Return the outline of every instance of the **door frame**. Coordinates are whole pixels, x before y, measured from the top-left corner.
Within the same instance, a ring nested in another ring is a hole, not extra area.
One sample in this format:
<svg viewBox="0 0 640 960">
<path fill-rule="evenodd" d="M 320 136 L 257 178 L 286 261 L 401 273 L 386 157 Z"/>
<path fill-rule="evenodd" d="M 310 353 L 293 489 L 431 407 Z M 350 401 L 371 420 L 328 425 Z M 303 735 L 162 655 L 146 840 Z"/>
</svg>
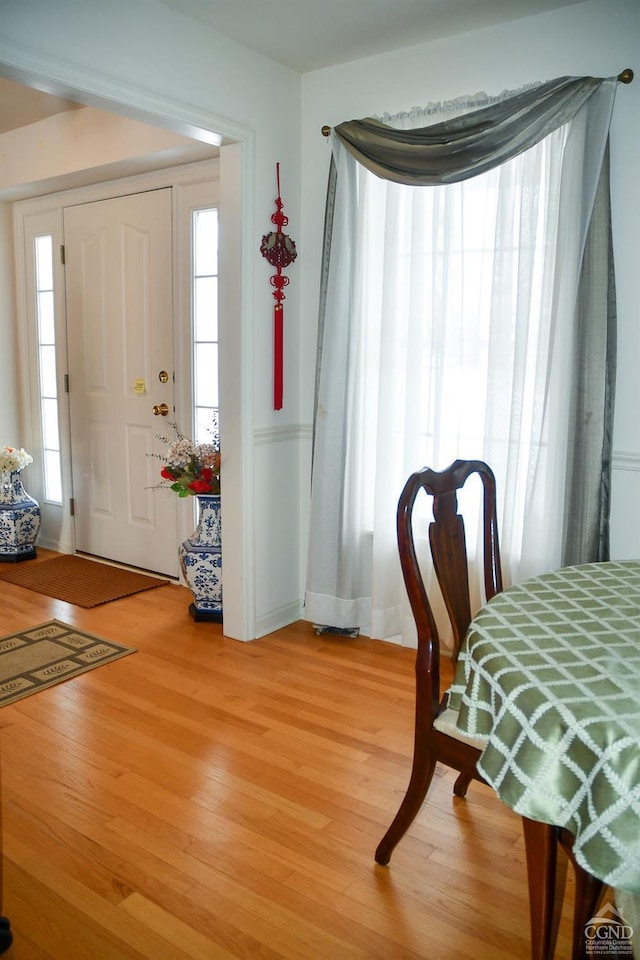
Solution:
<svg viewBox="0 0 640 960">
<path fill-rule="evenodd" d="M 30 448 L 37 451 L 41 449 L 37 359 L 35 303 L 33 299 L 30 237 L 38 232 L 53 235 L 57 374 L 61 453 L 63 503 L 59 505 L 45 500 L 41 474 L 35 471 L 31 481 L 33 493 L 41 507 L 42 523 L 39 541 L 43 547 L 61 552 L 76 552 L 74 523 L 69 510 L 69 502 L 73 495 L 71 460 L 73 438 L 70 429 L 69 395 L 64 392 L 64 377 L 68 370 L 67 356 L 68 350 L 64 270 L 57 252 L 64 241 L 63 222 L 66 208 L 167 188 L 172 189 L 172 345 L 176 383 L 174 391 L 175 419 L 189 432 L 193 390 L 190 324 L 178 324 L 176 318 L 190 316 L 190 212 L 207 204 L 219 206 L 219 160 L 213 159 L 70 190 L 40 198 L 16 202 L 14 206 L 14 229 L 17 265 L 20 278 L 17 301 L 20 328 L 26 332 L 29 392 Z M 176 500 L 178 544 L 192 533 L 196 519 L 194 502 L 190 502 L 191 509 Z"/>
<path fill-rule="evenodd" d="M 223 564 L 226 572 L 224 634 L 239 640 L 250 640 L 256 637 L 255 599 L 254 458 L 253 434 L 254 418 L 254 362 L 252 349 L 243 349 L 243 344 L 252 344 L 253 304 L 253 217 L 255 133 L 249 128 L 183 102 L 152 95 L 148 90 L 65 64 L 52 65 L 45 55 L 32 55 L 0 44 L 0 75 L 80 102 L 169 129 L 193 138 L 220 145 L 221 228 L 225 231 L 224 259 L 220 278 L 220 349 L 225 358 L 220 377 L 221 432 L 224 446 L 222 483 L 225 499 L 225 535 L 223 547 Z M 26 360 L 25 325 L 21 323 L 18 332 L 21 360 Z M 29 397 L 23 395 L 24 410 L 29 411 Z M 30 424 L 23 424 L 28 439 Z"/>
</svg>

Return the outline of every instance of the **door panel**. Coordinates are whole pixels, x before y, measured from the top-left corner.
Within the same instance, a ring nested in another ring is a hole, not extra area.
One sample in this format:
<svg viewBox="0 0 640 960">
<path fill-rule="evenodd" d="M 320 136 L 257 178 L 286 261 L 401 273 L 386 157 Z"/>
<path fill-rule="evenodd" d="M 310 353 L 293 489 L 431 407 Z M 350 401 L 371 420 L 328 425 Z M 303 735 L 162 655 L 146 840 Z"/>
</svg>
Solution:
<svg viewBox="0 0 640 960">
<path fill-rule="evenodd" d="M 160 461 L 148 455 L 165 452 L 155 435 L 166 431 L 166 420 L 153 414 L 153 405 L 163 403 L 173 412 L 171 189 L 165 189 L 67 208 L 64 213 L 72 462 L 77 550 L 174 576 L 178 573 L 175 495 L 151 489 L 159 480 Z M 160 371 L 169 372 L 167 382 L 160 382 Z"/>
</svg>

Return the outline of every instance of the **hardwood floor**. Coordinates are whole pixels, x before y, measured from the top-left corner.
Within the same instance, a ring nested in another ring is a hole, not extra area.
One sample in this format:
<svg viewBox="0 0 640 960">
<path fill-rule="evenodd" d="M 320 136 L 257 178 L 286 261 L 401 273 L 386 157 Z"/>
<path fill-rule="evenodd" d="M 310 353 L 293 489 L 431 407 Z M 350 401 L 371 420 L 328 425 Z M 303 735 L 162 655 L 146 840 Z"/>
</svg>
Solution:
<svg viewBox="0 0 640 960">
<path fill-rule="evenodd" d="M 246 645 L 224 637 L 219 625 L 193 623 L 187 612 L 191 594 L 173 584 L 86 611 L 0 581 L 1 634 L 56 618 L 136 648 L 138 652 L 3 708 L 0 714 L 4 856 L 4 912 L 10 919 L 16 940 L 7 957 L 16 960 L 367 960 L 527 960 L 529 948 L 528 905 L 520 821 L 484 785 L 472 784 L 466 801 L 453 799 L 453 773 L 439 771 L 425 807 L 385 869 L 373 863 L 374 850 L 395 812 L 407 784 L 412 740 L 413 652 L 378 642 L 317 634 L 303 622 Z M 569 957 L 569 903 L 564 906 L 557 957 Z"/>
</svg>

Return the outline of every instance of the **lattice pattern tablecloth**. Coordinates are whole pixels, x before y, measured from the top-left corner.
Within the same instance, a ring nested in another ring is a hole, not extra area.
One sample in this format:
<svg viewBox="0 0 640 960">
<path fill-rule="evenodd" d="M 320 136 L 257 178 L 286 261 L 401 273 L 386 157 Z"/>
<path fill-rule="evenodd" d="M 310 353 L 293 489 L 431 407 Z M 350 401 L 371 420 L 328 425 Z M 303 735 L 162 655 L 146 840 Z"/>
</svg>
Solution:
<svg viewBox="0 0 640 960">
<path fill-rule="evenodd" d="M 502 800 L 520 815 L 569 828 L 575 837 L 575 857 L 587 870 L 612 886 L 640 894 L 640 562 L 611 562 L 568 567 L 509 588 L 489 602 L 473 620 L 459 660 L 450 694 L 450 705 L 460 711 L 458 726 L 463 732 L 488 740 L 477 767 Z"/>
</svg>

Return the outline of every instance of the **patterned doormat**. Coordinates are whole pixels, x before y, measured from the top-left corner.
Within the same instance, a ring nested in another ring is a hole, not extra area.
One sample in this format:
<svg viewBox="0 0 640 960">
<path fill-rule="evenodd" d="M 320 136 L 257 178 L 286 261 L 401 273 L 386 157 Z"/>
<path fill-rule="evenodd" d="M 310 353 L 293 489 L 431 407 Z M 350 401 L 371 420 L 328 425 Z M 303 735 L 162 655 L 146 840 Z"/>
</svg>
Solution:
<svg viewBox="0 0 640 960">
<path fill-rule="evenodd" d="M 31 560 L 17 564 L 0 563 L 0 581 L 6 581 L 42 594 L 86 608 L 92 607 L 140 592 L 166 585 L 169 581 L 74 555 L 61 554 L 45 560 Z"/>
<path fill-rule="evenodd" d="M 53 620 L 46 623 L 0 638 L 0 706 L 6 705 L 43 689 L 135 652 L 136 650 L 84 632 L 60 621 Z"/>
</svg>

